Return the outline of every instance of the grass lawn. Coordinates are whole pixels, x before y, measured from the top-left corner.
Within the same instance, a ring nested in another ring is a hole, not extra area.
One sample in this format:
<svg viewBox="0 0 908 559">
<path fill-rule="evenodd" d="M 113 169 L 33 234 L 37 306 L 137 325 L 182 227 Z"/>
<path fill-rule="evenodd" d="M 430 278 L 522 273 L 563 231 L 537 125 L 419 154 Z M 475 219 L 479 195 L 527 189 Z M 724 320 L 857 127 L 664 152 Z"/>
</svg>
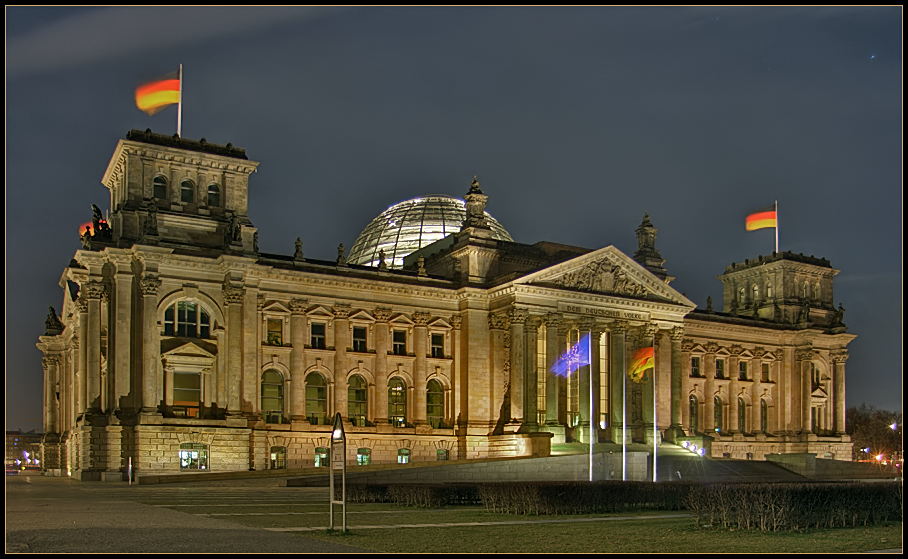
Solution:
<svg viewBox="0 0 908 559">
<path fill-rule="evenodd" d="M 655 510 L 611 515 L 529 516 L 491 513 L 477 507 L 450 507 L 436 510 L 414 509 L 384 504 L 347 504 L 348 534 L 317 531 L 298 532 L 301 537 L 315 538 L 385 552 L 548 553 L 568 552 L 659 553 L 835 553 L 902 547 L 902 523 L 864 528 L 826 530 L 803 533 L 768 533 L 707 529 L 697 530 L 691 518 L 630 519 L 625 520 L 480 526 L 370 529 L 357 530 L 357 526 L 474 522 L 532 521 L 562 519 L 603 518 L 618 516 L 660 515 Z M 188 514 L 210 514 L 214 518 L 254 527 L 267 528 L 327 526 L 328 522 L 327 504 L 275 504 L 270 506 L 219 507 L 203 505 L 173 508 Z M 336 507 L 335 523 L 340 525 L 340 507 Z M 660 514 L 679 514 L 674 511 Z"/>
</svg>

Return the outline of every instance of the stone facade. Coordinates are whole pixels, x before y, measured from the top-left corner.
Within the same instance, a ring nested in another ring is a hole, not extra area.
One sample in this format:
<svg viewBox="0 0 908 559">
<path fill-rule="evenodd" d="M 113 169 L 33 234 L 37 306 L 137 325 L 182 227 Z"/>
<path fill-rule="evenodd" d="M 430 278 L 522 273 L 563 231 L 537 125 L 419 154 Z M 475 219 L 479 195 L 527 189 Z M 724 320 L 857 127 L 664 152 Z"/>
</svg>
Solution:
<svg viewBox="0 0 908 559">
<path fill-rule="evenodd" d="M 844 365 L 848 341 L 840 310 L 832 308 L 832 271 L 827 261 L 785 253 L 730 267 L 722 277 L 726 296 L 724 312 L 702 311 L 673 288 L 655 245 L 655 230 L 647 215 L 637 232 L 640 249 L 633 259 L 611 246 L 595 250 L 544 242 L 530 245 L 495 239 L 483 214 L 487 198 L 475 178 L 466 195 L 468 214 L 461 231 L 405 257 L 403 270 L 347 264 L 341 250 L 337 262 L 303 258 L 298 239 L 294 256 L 259 253 L 256 229 L 247 216 L 249 176 L 257 166 L 240 149 L 132 130 L 118 145 L 103 180 L 112 195 L 109 224 L 99 218 L 59 280 L 65 296 L 60 317 L 52 308 L 38 346 L 44 354 L 44 454 L 46 471 L 91 479 L 121 479 L 130 463 L 138 475 L 206 468 L 213 471 L 310 467 L 323 459 L 335 413 L 344 417 L 349 464 L 549 455 L 551 442 L 589 441 L 590 433 L 598 440 L 653 442 L 655 429 L 670 442 L 696 437 L 716 456 L 763 458 L 766 453 L 807 452 L 850 458 L 850 443 L 844 433 Z M 569 367 L 565 376 L 552 372 L 559 356 L 590 334 L 589 365 Z M 623 374 L 638 349 L 654 345 L 655 368 L 634 383 Z M 746 363 L 750 376 L 738 376 L 739 363 Z M 717 360 L 729 376 L 716 379 Z M 720 402 L 721 422 L 715 425 L 715 402 Z M 745 417 L 739 425 L 737 400 Z"/>
</svg>

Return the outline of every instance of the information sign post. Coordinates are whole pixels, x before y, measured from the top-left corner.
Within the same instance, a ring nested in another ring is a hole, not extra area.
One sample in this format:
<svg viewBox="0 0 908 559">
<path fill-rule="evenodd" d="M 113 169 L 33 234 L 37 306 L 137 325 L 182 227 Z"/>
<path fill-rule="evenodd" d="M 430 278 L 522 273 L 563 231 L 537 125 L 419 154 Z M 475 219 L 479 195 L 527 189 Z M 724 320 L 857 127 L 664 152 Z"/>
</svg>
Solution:
<svg viewBox="0 0 908 559">
<path fill-rule="evenodd" d="M 329 492 L 330 522 L 329 529 L 333 531 L 335 526 L 334 519 L 334 505 L 338 504 L 342 505 L 342 531 L 347 532 L 346 517 L 346 443 L 345 436 L 341 414 L 337 412 L 331 437 L 331 446 L 330 450 L 331 460 Z M 335 489 L 335 472 L 339 470 L 341 473 L 341 499 L 337 501 Z"/>
</svg>

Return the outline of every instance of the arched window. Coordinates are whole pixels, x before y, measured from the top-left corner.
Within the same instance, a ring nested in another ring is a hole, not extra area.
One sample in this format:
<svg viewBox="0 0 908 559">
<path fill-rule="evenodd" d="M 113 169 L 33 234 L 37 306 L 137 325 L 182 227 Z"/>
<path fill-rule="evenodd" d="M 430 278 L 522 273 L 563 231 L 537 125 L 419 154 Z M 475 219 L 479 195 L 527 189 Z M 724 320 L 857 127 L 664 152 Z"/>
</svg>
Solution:
<svg viewBox="0 0 908 559">
<path fill-rule="evenodd" d="M 820 288 L 820 284 L 818 283 L 817 282 L 814 286 L 813 292 L 813 296 L 815 300 L 820 300 L 820 294 L 821 296 Z"/>
<path fill-rule="evenodd" d="M 431 379 L 427 384 L 426 413 L 428 422 L 434 429 L 443 428 L 444 412 L 444 391 L 441 383 L 435 379 Z"/>
<path fill-rule="evenodd" d="M 168 200 L 167 189 L 167 179 L 163 176 L 159 175 L 154 177 L 153 182 L 153 197 L 157 199 L 164 200 Z"/>
<path fill-rule="evenodd" d="M 716 432 L 721 434 L 723 427 L 723 417 L 722 400 L 718 396 L 714 396 L 714 427 Z"/>
<path fill-rule="evenodd" d="M 270 469 L 286 469 L 286 447 L 280 446 L 272 446 L 270 450 Z"/>
<path fill-rule="evenodd" d="M 408 464 L 410 460 L 410 449 L 398 449 L 398 464 Z"/>
<path fill-rule="evenodd" d="M 311 425 L 323 425 L 327 424 L 327 385 L 323 376 L 315 371 L 306 376 L 305 383 L 305 396 L 306 416 Z"/>
<path fill-rule="evenodd" d="M 766 434 L 768 429 L 767 425 L 768 423 L 768 408 L 767 403 L 765 399 L 761 399 L 760 408 L 760 429 L 761 433 Z"/>
<path fill-rule="evenodd" d="M 741 434 L 746 432 L 746 406 L 744 401 L 742 398 L 738 398 L 738 430 Z"/>
<path fill-rule="evenodd" d="M 367 404 L 367 384 L 361 375 L 354 375 L 350 377 L 348 388 L 348 420 L 355 426 L 366 426 Z"/>
<path fill-rule="evenodd" d="M 278 371 L 274 369 L 269 369 L 262 374 L 261 385 L 261 409 L 266 423 L 283 423 L 283 400 L 284 380 L 282 374 Z"/>
<path fill-rule="evenodd" d="M 758 285 L 754 284 L 752 289 L 753 293 L 753 301 L 759 301 L 759 289 Z"/>
<path fill-rule="evenodd" d="M 690 434 L 694 434 L 699 432 L 699 427 L 698 416 L 699 408 L 697 396 L 691 395 L 689 399 L 689 426 Z"/>
<path fill-rule="evenodd" d="M 208 470 L 209 466 L 208 446 L 201 443 L 182 443 L 179 450 L 180 470 Z"/>
<path fill-rule="evenodd" d="M 164 323 L 164 334 L 168 336 L 189 337 L 207 339 L 210 335 L 210 316 L 207 310 L 196 302 L 192 301 L 178 301 L 165 310 Z"/>
<path fill-rule="evenodd" d="M 219 187 L 215 184 L 211 184 L 208 188 L 208 207 L 220 207 L 220 192 Z"/>
<path fill-rule="evenodd" d="M 772 288 L 771 284 L 767 284 L 765 288 L 766 296 L 768 298 L 772 298 L 773 296 Z"/>
<path fill-rule="evenodd" d="M 180 182 L 181 203 L 193 203 L 195 199 L 195 186 L 193 182 L 189 179 L 185 179 Z"/>
<path fill-rule="evenodd" d="M 394 427 L 404 427 L 407 421 L 406 412 L 406 386 L 402 380 L 398 377 L 393 377 L 389 383 L 388 396 L 389 420 Z"/>
<path fill-rule="evenodd" d="M 743 305 L 745 302 L 745 289 L 746 288 L 742 287 L 739 290 L 739 303 Z"/>
</svg>

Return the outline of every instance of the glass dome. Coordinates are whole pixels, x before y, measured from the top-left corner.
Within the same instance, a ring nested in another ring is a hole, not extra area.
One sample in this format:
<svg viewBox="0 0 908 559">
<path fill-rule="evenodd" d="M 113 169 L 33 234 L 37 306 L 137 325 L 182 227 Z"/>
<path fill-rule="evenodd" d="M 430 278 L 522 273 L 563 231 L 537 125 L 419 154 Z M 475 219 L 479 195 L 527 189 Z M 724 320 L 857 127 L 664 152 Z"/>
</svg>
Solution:
<svg viewBox="0 0 908 559">
<path fill-rule="evenodd" d="M 386 265 L 390 268 L 402 268 L 404 257 L 417 250 L 460 230 L 466 217 L 466 206 L 464 200 L 445 195 L 428 195 L 401 202 L 390 207 L 373 220 L 362 232 L 354 243 L 347 259 L 348 263 L 378 267 L 379 263 L 379 251 L 384 249 Z M 489 213 L 484 212 L 493 233 L 493 238 L 497 240 L 514 241 L 507 231 Z"/>
</svg>

